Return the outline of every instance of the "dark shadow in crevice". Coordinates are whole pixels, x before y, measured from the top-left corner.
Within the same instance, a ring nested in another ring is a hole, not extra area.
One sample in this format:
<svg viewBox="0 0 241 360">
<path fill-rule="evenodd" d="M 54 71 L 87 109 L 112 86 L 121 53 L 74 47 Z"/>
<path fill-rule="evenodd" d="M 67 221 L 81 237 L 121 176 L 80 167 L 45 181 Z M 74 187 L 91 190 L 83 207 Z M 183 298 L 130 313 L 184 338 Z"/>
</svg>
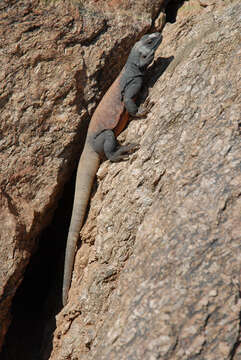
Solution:
<svg viewBox="0 0 241 360">
<path fill-rule="evenodd" d="M 184 4 L 185 0 L 170 0 L 166 6 L 165 10 L 166 14 L 166 22 L 173 23 L 177 22 L 176 21 L 177 14 L 180 7 Z"/>
<path fill-rule="evenodd" d="M 74 192 L 75 175 L 73 175 L 70 181 L 66 185 L 53 219 L 50 225 L 43 231 L 38 240 L 38 249 L 32 258 L 25 272 L 23 281 L 17 291 L 12 304 L 12 321 L 6 336 L 2 352 L 0 355 L 1 360 L 47 360 L 52 350 L 52 345 L 53 333 L 56 327 L 55 316 L 62 308 L 61 297 L 62 287 L 63 269 L 65 246 L 72 208 Z"/>
</svg>

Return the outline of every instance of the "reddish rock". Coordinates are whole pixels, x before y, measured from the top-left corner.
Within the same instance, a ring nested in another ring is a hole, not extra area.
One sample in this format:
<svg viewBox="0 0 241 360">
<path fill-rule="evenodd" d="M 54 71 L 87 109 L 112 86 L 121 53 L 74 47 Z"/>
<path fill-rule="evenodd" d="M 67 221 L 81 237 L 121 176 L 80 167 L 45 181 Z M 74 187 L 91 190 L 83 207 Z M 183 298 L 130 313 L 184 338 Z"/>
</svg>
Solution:
<svg viewBox="0 0 241 360">
<path fill-rule="evenodd" d="M 125 142 L 139 142 L 141 147 L 128 162 L 113 164 L 104 161 L 98 172 L 98 188 L 91 200 L 90 209 L 86 223 L 81 232 L 82 243 L 77 252 L 69 302 L 57 317 L 57 326 L 52 344 L 52 336 L 43 339 L 44 359 L 181 359 L 224 359 L 237 360 L 241 357 L 240 338 L 240 240 L 241 236 L 240 167 L 240 61 L 240 26 L 241 7 L 238 1 L 226 7 L 215 2 L 216 12 L 208 12 L 201 6 L 186 9 L 194 2 L 186 2 L 178 13 L 177 22 L 164 27 L 163 40 L 152 69 L 148 72 L 150 93 L 149 97 L 155 104 L 147 118 L 132 122 L 119 139 Z M 54 3 L 47 7 L 40 1 L 21 1 L 0 2 L 0 95 L 1 117 L 0 150 L 0 270 L 0 346 L 9 325 L 11 301 L 23 277 L 26 266 L 36 247 L 36 237 L 51 220 L 64 184 L 70 176 L 80 152 L 84 125 L 104 92 L 119 72 L 132 45 L 138 36 L 150 28 L 152 19 L 156 21 L 156 26 L 162 27 L 162 12 L 168 1 L 103 1 L 88 0 L 82 7 L 76 3 Z M 50 331 L 46 320 L 46 332 Z"/>
<path fill-rule="evenodd" d="M 130 11 L 115 17 L 115 13 L 103 9 L 97 11 L 90 1 L 83 6 L 80 2 L 51 2 L 48 6 L 42 1 L 33 0 L 7 1 L 0 2 L 0 96 L 1 118 L 0 141 L 0 197 L 1 215 L 0 238 L 0 348 L 10 321 L 9 308 L 15 292 L 23 277 L 23 273 L 31 255 L 36 247 L 36 237 L 51 220 L 64 184 L 69 178 L 78 158 L 84 138 L 84 128 L 88 119 L 100 98 L 119 72 L 124 63 L 129 50 L 139 35 L 151 27 L 151 19 L 158 14 L 161 0 L 145 6 L 145 1 L 139 1 L 143 16 L 139 18 Z"/>
</svg>

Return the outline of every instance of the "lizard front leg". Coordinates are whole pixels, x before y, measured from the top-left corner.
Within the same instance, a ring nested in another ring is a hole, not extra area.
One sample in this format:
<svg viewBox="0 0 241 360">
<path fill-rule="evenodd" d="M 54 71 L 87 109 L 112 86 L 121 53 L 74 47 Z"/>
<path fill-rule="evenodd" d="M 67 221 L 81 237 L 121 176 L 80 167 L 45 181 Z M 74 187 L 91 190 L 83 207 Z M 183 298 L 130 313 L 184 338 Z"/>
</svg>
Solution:
<svg viewBox="0 0 241 360">
<path fill-rule="evenodd" d="M 142 106 L 138 107 L 135 102 L 134 99 L 140 90 L 142 85 L 142 80 L 140 79 L 136 79 L 130 84 L 129 84 L 125 90 L 124 94 L 123 99 L 124 104 L 127 111 L 132 118 L 141 118 L 146 116 L 149 112 L 153 105 L 153 103 L 148 103 L 147 106 Z"/>
</svg>

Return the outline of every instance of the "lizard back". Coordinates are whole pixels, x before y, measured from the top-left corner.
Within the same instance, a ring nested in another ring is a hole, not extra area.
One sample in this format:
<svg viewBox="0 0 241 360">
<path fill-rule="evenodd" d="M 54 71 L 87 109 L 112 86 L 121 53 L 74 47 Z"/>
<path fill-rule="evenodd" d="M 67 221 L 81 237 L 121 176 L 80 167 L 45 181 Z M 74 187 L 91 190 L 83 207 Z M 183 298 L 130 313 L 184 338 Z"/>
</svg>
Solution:
<svg viewBox="0 0 241 360">
<path fill-rule="evenodd" d="M 107 91 L 97 107 L 91 119 L 89 127 L 88 132 L 92 134 L 97 134 L 107 129 L 113 130 L 117 136 L 123 129 L 128 121 L 128 114 L 123 103 L 122 98 L 120 86 L 120 80 L 122 73 L 122 71 L 117 78 L 110 87 Z"/>
</svg>

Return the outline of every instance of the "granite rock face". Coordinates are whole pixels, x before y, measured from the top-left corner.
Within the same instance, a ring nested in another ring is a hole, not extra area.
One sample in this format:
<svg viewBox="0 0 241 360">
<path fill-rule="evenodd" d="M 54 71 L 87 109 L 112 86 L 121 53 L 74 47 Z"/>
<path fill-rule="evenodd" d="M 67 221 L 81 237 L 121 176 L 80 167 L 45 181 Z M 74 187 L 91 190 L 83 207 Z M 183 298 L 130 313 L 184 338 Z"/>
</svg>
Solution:
<svg viewBox="0 0 241 360">
<path fill-rule="evenodd" d="M 98 171 L 98 189 L 92 198 L 88 218 L 81 232 L 82 243 L 77 253 L 69 302 L 58 316 L 51 360 L 74 359 L 185 359 L 236 360 L 241 358 L 240 333 L 241 290 L 240 283 L 241 254 L 240 250 L 241 228 L 241 170 L 240 166 L 241 148 L 240 142 L 241 126 L 241 5 L 235 2 L 225 7 L 217 7 L 215 12 L 205 11 L 196 16 L 180 16 L 175 24 L 167 24 L 163 32 L 164 39 L 149 75 L 150 98 L 155 104 L 147 118 L 139 121 L 133 121 L 119 139 L 126 142 L 140 142 L 141 148 L 126 162 L 117 164 L 103 163 Z"/>
<path fill-rule="evenodd" d="M 241 290 L 240 285 L 241 254 L 240 250 L 241 228 L 241 173 L 240 169 L 241 99 L 241 6 L 238 2 L 189 0 L 179 9 L 176 23 L 165 25 L 163 33 L 163 42 L 156 55 L 155 61 L 148 73 L 146 85 L 149 89 L 149 99 L 155 103 L 146 119 L 132 121 L 120 137 L 121 142 L 139 142 L 141 147 L 128 161 L 116 164 L 104 162 L 97 173 L 98 188 L 91 198 L 89 215 L 81 233 L 81 241 L 77 254 L 68 304 L 58 315 L 54 338 L 44 338 L 42 349 L 53 347 L 52 353 L 42 351 L 41 359 L 61 360 L 142 359 L 184 359 L 237 360 L 241 358 L 240 333 Z M 151 28 L 152 21 L 162 27 L 162 12 L 169 1 L 115 1 L 55 2 L 47 6 L 42 1 L 13 1 L 0 2 L 0 105 L 1 109 L 0 148 L 0 347 L 10 322 L 10 310 L 12 298 L 24 275 L 24 270 L 32 254 L 37 249 L 37 236 L 50 221 L 64 185 L 76 165 L 81 149 L 87 121 L 105 91 L 118 74 L 132 45 L 141 34 Z"/>
<path fill-rule="evenodd" d="M 149 29 L 154 18 L 165 5 L 163 1 L 154 1 L 147 6 L 144 0 L 139 2 L 140 11 L 131 12 L 133 7 L 125 9 L 115 17 L 115 4 L 106 4 L 105 11 L 97 9 L 103 2 L 98 1 L 98 6 L 93 7 L 93 1 L 86 2 L 85 6 L 80 2 L 51 2 L 47 6 L 44 1 L 33 0 L 7 1 L 0 2 L 0 106 L 1 110 L 0 141 L 0 281 L 0 348 L 10 321 L 9 311 L 14 294 L 22 279 L 25 268 L 36 246 L 36 238 L 44 227 L 50 222 L 64 185 L 76 165 L 84 138 L 84 131 L 91 115 L 98 102 L 117 75 L 122 67 L 132 45 L 141 34 Z"/>
</svg>

